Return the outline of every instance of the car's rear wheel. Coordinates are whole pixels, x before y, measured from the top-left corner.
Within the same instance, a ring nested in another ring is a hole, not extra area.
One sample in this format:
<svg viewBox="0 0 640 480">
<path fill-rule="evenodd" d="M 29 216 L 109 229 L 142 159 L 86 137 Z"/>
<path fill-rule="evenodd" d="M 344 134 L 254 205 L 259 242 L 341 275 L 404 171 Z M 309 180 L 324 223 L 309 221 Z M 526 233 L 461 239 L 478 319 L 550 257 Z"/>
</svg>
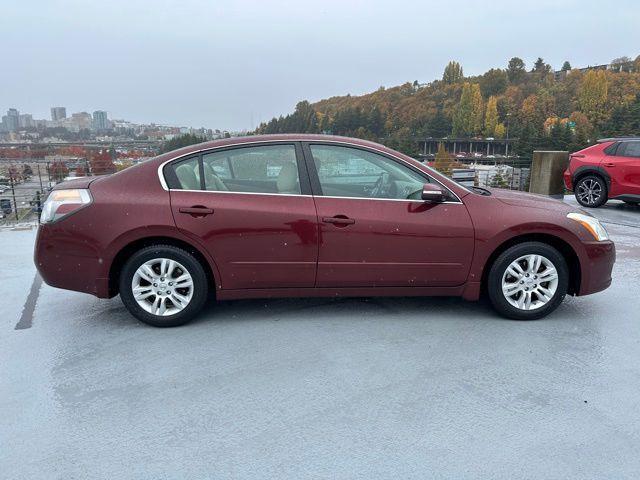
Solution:
<svg viewBox="0 0 640 480">
<path fill-rule="evenodd" d="M 589 175 L 579 179 L 575 186 L 574 195 L 579 204 L 586 207 L 596 208 L 606 203 L 608 194 L 606 182 L 600 177 L 596 175 Z"/>
<path fill-rule="evenodd" d="M 499 255 L 491 267 L 488 278 L 488 293 L 492 304 L 499 313 L 508 318 L 520 320 L 532 320 L 546 316 L 558 307 L 566 295 L 569 282 L 569 272 L 565 259 L 558 250 L 547 244 L 539 242 L 525 242 L 511 247 Z"/>
<path fill-rule="evenodd" d="M 168 245 L 159 245 L 144 248 L 132 255 L 125 264 L 121 272 L 119 286 L 122 301 L 131 314 L 143 322 L 158 327 L 172 327 L 182 325 L 190 321 L 202 308 L 207 298 L 208 284 L 205 272 L 201 264 L 187 251 Z"/>
</svg>

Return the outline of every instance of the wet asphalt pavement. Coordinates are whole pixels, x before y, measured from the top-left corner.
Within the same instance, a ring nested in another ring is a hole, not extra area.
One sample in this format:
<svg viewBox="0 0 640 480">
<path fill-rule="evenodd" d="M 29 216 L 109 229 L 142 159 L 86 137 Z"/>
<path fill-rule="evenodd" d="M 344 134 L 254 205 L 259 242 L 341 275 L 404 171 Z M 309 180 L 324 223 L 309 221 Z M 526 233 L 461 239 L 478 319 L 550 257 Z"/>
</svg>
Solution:
<svg viewBox="0 0 640 480">
<path fill-rule="evenodd" d="M 603 219 L 617 246 L 618 257 L 611 289 L 592 296 L 568 299 L 551 317 L 531 323 L 499 319 L 486 304 L 442 298 L 234 301 L 211 306 L 195 323 L 176 329 L 155 329 L 139 323 L 129 316 L 118 298 L 107 301 L 34 283 L 32 252 L 35 231 L 0 231 L 2 303 L 0 330 L 0 479 L 84 479 L 325 478 L 356 479 L 393 478 L 489 478 L 640 479 L 640 209 L 613 203 L 592 213 Z"/>
</svg>

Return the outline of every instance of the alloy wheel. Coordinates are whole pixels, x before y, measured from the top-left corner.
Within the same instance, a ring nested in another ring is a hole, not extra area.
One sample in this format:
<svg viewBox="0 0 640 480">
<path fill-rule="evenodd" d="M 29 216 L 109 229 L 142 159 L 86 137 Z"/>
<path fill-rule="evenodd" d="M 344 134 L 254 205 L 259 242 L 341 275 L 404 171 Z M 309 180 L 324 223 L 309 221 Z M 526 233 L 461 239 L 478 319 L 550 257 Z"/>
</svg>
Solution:
<svg viewBox="0 0 640 480">
<path fill-rule="evenodd" d="M 193 297 L 194 289 L 192 276 L 182 264 L 174 260 L 166 258 L 155 258 L 140 265 L 133 276 L 131 285 L 133 296 L 138 305 L 150 314 L 161 316 L 170 316 L 182 311 L 189 303 Z"/>
<path fill-rule="evenodd" d="M 520 256 L 508 266 L 502 277 L 502 292 L 509 304 L 521 310 L 534 310 L 542 307 L 548 303 L 554 296 L 558 287 L 558 272 L 553 263 L 546 257 L 536 254 Z"/>
<path fill-rule="evenodd" d="M 588 178 L 582 182 L 581 181 L 577 187 L 576 194 L 581 201 L 585 204 L 589 205 L 593 205 L 597 204 L 600 199 L 602 195 L 602 188 L 601 184 L 592 178 Z"/>
</svg>

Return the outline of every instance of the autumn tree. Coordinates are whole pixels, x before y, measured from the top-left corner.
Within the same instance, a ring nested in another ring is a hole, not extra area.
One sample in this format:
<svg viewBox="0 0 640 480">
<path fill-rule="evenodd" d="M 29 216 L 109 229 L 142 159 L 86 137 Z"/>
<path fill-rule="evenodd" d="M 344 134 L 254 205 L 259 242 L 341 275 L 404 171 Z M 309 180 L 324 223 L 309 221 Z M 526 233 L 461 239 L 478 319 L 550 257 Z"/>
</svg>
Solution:
<svg viewBox="0 0 640 480">
<path fill-rule="evenodd" d="M 116 167 L 113 162 L 111 152 L 107 149 L 101 149 L 97 154 L 93 155 L 90 161 L 90 165 L 91 171 L 93 175 L 102 175 L 114 173 L 116 171 Z"/>
<path fill-rule="evenodd" d="M 475 135 L 481 134 L 483 128 L 484 114 L 484 103 L 479 84 L 472 84 L 472 134 Z"/>
<path fill-rule="evenodd" d="M 436 153 L 434 162 L 433 167 L 440 172 L 446 175 L 450 175 L 453 161 L 452 157 L 446 150 L 442 142 L 438 144 L 438 149 Z"/>
<path fill-rule="evenodd" d="M 49 174 L 50 178 L 56 182 L 60 182 L 66 177 L 67 177 L 69 173 L 69 169 L 67 167 L 63 162 L 59 161 L 54 161 L 56 162 L 51 163 L 49 167 Z"/>
<path fill-rule="evenodd" d="M 485 113 L 484 130 L 484 135 L 487 137 L 497 136 L 496 131 L 498 125 L 498 121 L 497 100 L 495 96 L 492 96 L 488 99 Z"/>
<path fill-rule="evenodd" d="M 604 108 L 606 104 L 608 93 L 608 84 L 605 70 L 590 70 L 584 77 L 578 95 L 578 101 L 581 111 L 588 117 L 592 124 L 597 125 L 604 119 L 605 115 Z"/>
<path fill-rule="evenodd" d="M 451 84 L 459 81 L 463 79 L 463 70 L 461 66 L 458 62 L 454 61 L 450 61 L 445 68 L 442 80 L 446 83 Z"/>
</svg>

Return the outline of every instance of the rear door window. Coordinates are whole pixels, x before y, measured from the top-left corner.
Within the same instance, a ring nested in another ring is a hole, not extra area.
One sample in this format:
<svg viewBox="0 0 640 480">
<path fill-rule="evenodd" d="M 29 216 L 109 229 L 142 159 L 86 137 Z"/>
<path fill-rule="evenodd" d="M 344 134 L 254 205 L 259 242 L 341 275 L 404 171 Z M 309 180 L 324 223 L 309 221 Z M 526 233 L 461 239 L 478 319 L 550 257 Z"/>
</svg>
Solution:
<svg viewBox="0 0 640 480">
<path fill-rule="evenodd" d="M 207 153 L 202 155 L 205 189 L 211 191 L 224 191 L 254 193 L 289 194 L 300 194 L 301 190 L 295 146 L 287 143 L 282 145 L 269 145 L 231 149 Z"/>
<path fill-rule="evenodd" d="M 627 157 L 640 158 L 640 141 L 632 141 L 628 142 L 622 142 L 619 147 L 617 151 L 617 155 Z"/>
</svg>

